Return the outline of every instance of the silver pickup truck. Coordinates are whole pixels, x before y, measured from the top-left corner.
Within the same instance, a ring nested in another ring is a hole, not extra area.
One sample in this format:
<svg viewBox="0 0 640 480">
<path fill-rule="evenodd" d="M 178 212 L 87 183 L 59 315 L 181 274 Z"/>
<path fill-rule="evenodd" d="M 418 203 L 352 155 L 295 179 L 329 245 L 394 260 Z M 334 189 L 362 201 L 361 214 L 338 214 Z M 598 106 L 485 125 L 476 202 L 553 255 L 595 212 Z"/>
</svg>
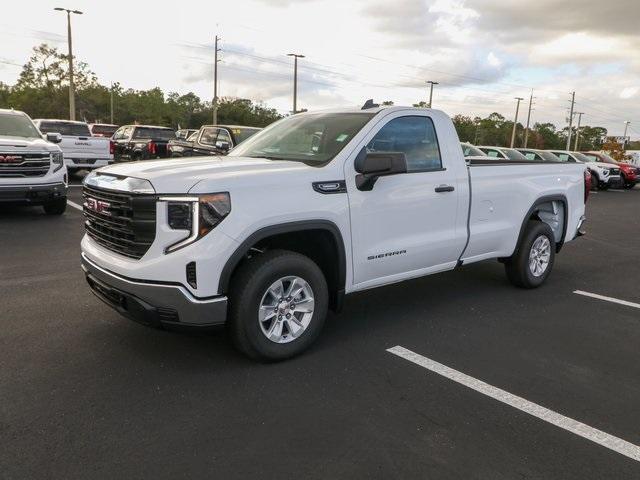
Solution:
<svg viewBox="0 0 640 480">
<path fill-rule="evenodd" d="M 60 144 L 64 157 L 65 164 L 70 174 L 82 169 L 90 170 L 108 165 L 113 161 L 113 147 L 109 138 L 97 137 L 92 137 L 88 124 L 84 122 L 53 119 L 37 119 L 33 121 L 43 134 L 58 133 L 63 137 Z"/>
</svg>

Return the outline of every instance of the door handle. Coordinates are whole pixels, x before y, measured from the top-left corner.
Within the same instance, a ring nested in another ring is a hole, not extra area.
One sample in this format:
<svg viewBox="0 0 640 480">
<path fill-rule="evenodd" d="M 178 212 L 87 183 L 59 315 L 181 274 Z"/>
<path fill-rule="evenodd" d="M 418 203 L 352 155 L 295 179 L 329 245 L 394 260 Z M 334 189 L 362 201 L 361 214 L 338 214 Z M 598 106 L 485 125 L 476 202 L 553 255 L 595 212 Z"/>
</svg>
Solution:
<svg viewBox="0 0 640 480">
<path fill-rule="evenodd" d="M 435 192 L 440 193 L 447 192 L 451 192 L 455 190 L 454 186 L 450 185 L 440 185 L 435 188 Z"/>
</svg>

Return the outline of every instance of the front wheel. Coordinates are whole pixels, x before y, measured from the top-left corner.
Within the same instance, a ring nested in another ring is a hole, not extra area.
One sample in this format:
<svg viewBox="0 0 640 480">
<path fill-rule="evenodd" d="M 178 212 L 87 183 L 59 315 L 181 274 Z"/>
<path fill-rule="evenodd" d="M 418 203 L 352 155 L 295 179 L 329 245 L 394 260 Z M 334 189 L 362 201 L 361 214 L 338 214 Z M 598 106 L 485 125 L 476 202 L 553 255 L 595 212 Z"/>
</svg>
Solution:
<svg viewBox="0 0 640 480">
<path fill-rule="evenodd" d="M 282 250 L 273 250 L 248 259 L 234 276 L 231 286 L 229 320 L 229 325 L 232 337 L 237 348 L 251 358 L 269 361 L 280 360 L 292 357 L 307 349 L 317 338 L 323 326 L 328 308 L 328 287 L 322 271 L 311 259 L 298 253 Z"/>
<path fill-rule="evenodd" d="M 47 215 L 61 215 L 65 212 L 67 204 L 66 196 L 62 198 L 59 198 L 46 203 L 43 206 L 44 210 Z"/>
<path fill-rule="evenodd" d="M 511 283 L 522 288 L 536 288 L 544 282 L 551 272 L 554 263 L 556 246 L 553 232 L 549 225 L 543 222 L 533 220 L 528 222 L 522 238 L 513 255 L 505 263 L 506 274 Z"/>
</svg>

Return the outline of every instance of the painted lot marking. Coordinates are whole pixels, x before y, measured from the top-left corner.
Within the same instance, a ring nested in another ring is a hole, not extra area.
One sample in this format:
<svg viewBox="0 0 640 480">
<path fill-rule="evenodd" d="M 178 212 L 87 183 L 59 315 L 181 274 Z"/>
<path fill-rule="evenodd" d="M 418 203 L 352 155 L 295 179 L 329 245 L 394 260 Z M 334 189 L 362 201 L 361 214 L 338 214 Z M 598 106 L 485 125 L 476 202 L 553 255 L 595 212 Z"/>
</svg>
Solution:
<svg viewBox="0 0 640 480">
<path fill-rule="evenodd" d="M 80 205 L 76 203 L 69 200 L 67 200 L 67 204 L 72 207 L 80 211 L 83 211 L 83 207 Z"/>
<path fill-rule="evenodd" d="M 588 292 L 579 290 L 577 290 L 572 293 L 610 302 L 619 304 L 640 309 L 640 304 L 610 297 Z"/>
<path fill-rule="evenodd" d="M 624 440 L 567 417 L 479 380 L 416 353 L 401 346 L 396 346 L 386 350 L 395 355 L 467 387 L 492 398 L 575 434 L 634 460 L 640 462 L 640 447 Z"/>
</svg>

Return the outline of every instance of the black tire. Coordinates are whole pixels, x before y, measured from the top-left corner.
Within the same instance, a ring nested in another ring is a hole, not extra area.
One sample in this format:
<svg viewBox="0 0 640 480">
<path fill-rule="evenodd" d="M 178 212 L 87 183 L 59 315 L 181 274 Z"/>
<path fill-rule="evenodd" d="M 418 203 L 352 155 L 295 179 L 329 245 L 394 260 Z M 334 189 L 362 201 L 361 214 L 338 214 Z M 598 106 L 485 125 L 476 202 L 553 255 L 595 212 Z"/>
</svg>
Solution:
<svg viewBox="0 0 640 480">
<path fill-rule="evenodd" d="M 591 182 L 591 189 L 594 191 L 598 191 L 600 183 L 599 184 L 599 180 L 596 174 L 592 173 Z"/>
<path fill-rule="evenodd" d="M 610 187 L 611 186 L 607 183 L 603 183 L 598 186 L 599 189 L 605 191 L 609 189 Z"/>
<path fill-rule="evenodd" d="M 635 184 L 635 182 L 627 182 L 629 183 L 625 183 L 623 187 L 625 190 L 629 190 L 634 188 Z"/>
<path fill-rule="evenodd" d="M 549 225 L 540 221 L 532 220 L 527 223 L 522 238 L 513 255 L 505 263 L 505 268 L 508 279 L 512 284 L 521 288 L 536 288 L 542 285 L 551 272 L 554 263 L 556 247 L 553 232 Z M 530 266 L 530 254 L 534 243 L 542 236 L 546 237 L 549 241 L 549 251 L 550 255 L 546 268 L 542 274 L 536 276 Z"/>
<path fill-rule="evenodd" d="M 66 197 L 62 197 L 64 198 L 59 198 L 51 201 L 43 205 L 44 210 L 47 215 L 63 215 L 66 209 L 67 203 Z"/>
<path fill-rule="evenodd" d="M 328 311 L 328 289 L 325 277 L 319 267 L 310 258 L 294 252 L 283 250 L 272 250 L 247 260 L 234 275 L 231 284 L 229 299 L 229 312 L 228 325 L 236 348 L 251 358 L 264 361 L 273 361 L 286 359 L 299 354 L 311 346 L 321 332 Z M 314 306 L 310 322 L 301 335 L 287 343 L 277 343 L 267 338 L 262 329 L 258 317 L 258 312 L 263 296 L 271 285 L 279 279 L 288 276 L 297 276 L 307 282 L 313 292 Z"/>
</svg>

